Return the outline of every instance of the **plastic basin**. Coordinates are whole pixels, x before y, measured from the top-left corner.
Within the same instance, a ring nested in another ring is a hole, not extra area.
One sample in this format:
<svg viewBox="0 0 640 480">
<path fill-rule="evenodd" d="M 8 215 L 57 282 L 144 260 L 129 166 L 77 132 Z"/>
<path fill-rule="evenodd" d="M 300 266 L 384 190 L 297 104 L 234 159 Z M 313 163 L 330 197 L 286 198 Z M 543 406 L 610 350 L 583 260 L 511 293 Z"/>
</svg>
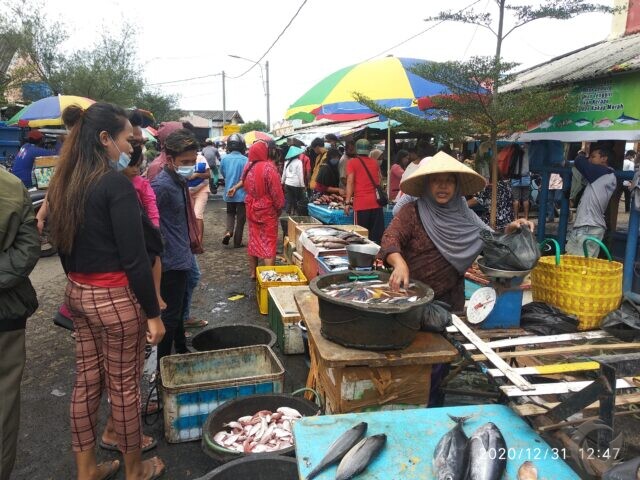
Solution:
<svg viewBox="0 0 640 480">
<path fill-rule="evenodd" d="M 193 350 L 200 352 L 256 345 L 267 345 L 272 348 L 276 342 L 276 337 L 271 330 L 259 326 L 243 324 L 236 324 L 210 328 L 202 331 L 193 337 L 192 344 Z"/>
</svg>

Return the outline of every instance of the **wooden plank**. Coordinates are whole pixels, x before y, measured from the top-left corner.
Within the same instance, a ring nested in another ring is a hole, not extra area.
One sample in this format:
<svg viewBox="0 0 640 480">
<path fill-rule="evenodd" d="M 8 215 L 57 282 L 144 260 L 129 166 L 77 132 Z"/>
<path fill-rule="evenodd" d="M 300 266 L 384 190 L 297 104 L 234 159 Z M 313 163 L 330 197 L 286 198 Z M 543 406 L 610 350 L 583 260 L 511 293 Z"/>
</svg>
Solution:
<svg viewBox="0 0 640 480">
<path fill-rule="evenodd" d="M 546 414 L 548 410 L 560 404 L 560 402 L 545 402 L 545 405 L 549 407 L 546 410 L 543 406 L 532 404 L 510 404 L 511 408 L 521 416 L 532 416 Z M 637 394 L 620 395 L 616 395 L 616 406 L 623 406 L 640 403 L 640 394 L 636 393 Z M 583 410 L 594 410 L 599 408 L 599 401 L 596 401 Z"/>
<path fill-rule="evenodd" d="M 419 332 L 411 345 L 404 350 L 372 351 L 347 348 L 324 338 L 321 333 L 321 323 L 317 298 L 312 292 L 296 292 L 295 298 L 302 316 L 308 329 L 308 335 L 315 343 L 318 354 L 321 358 L 324 366 L 332 368 L 348 366 L 365 366 L 378 367 L 408 365 L 427 365 L 439 363 L 449 363 L 458 357 L 458 352 L 442 335 L 424 332 Z"/>
<path fill-rule="evenodd" d="M 490 362 L 500 370 L 513 384 L 518 386 L 521 390 L 531 390 L 535 388 L 528 382 L 518 374 L 507 363 L 488 347 L 487 347 L 485 342 L 481 339 L 459 318 L 455 315 L 452 315 L 452 322 L 465 337 L 471 342 L 488 358 Z"/>
<path fill-rule="evenodd" d="M 483 339 L 494 339 L 509 338 L 530 336 L 534 335 L 521 328 L 492 329 L 483 329 L 472 327 L 477 336 Z M 461 335 L 455 326 L 452 325 L 447 328 L 447 333 Z M 466 323 L 463 317 L 462 321 Z"/>
<path fill-rule="evenodd" d="M 579 382 L 569 382 L 549 383 L 535 384 L 533 390 L 523 390 L 515 386 L 501 386 L 500 389 L 504 394 L 510 397 L 537 395 L 563 394 L 567 393 L 578 392 L 592 383 L 592 381 L 581 381 Z M 617 379 L 616 384 L 616 389 L 632 388 L 636 388 L 635 386 L 624 379 Z"/>
<path fill-rule="evenodd" d="M 309 291 L 309 287 L 305 285 L 306 286 L 281 286 L 269 287 L 268 291 L 276 306 L 281 314 L 283 323 L 293 323 L 299 321 L 301 317 L 294 296 L 295 293 Z"/>
<path fill-rule="evenodd" d="M 640 349 L 640 343 L 636 342 L 632 343 L 604 344 L 592 345 L 593 344 L 585 345 L 570 346 L 542 349 L 526 350 L 522 350 L 511 352 L 493 352 L 501 358 L 528 357 L 534 357 L 555 355 L 579 353 L 590 353 L 595 355 L 602 351 L 615 350 L 615 351 L 626 350 L 636 350 Z M 484 354 L 471 355 L 472 360 L 477 361 L 487 360 Z"/>
<path fill-rule="evenodd" d="M 600 366 L 598 362 L 573 362 L 575 363 L 556 364 L 527 367 L 515 368 L 516 373 L 523 375 L 550 375 L 562 373 L 599 370 Z M 488 372 L 493 377 L 504 377 L 504 373 L 497 369 L 489 369 Z"/>
<path fill-rule="evenodd" d="M 582 332 L 555 335 L 541 336 L 530 336 L 507 339 L 493 341 L 486 344 L 492 349 L 516 346 L 531 345 L 536 345 L 550 343 L 558 343 L 570 341 L 587 340 L 610 338 L 614 338 L 607 333 L 601 330 L 596 331 Z M 464 344 L 466 351 L 475 350 L 477 349 L 472 343 Z"/>
</svg>

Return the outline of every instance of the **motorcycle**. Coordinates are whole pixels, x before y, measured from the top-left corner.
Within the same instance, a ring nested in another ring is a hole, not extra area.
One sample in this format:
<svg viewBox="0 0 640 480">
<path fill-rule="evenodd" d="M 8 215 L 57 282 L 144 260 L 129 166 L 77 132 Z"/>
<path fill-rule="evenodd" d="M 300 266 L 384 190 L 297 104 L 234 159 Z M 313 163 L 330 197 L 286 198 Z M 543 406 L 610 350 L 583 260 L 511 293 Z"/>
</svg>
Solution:
<svg viewBox="0 0 640 480">
<path fill-rule="evenodd" d="M 48 234 L 48 229 L 45 223 L 45 227 L 40 235 L 41 249 L 40 257 L 42 258 L 51 256 L 57 253 L 56 247 L 50 242 Z M 28 190 L 36 215 L 44 203 L 46 195 L 46 191 L 40 190 L 36 188 L 30 188 Z"/>
</svg>

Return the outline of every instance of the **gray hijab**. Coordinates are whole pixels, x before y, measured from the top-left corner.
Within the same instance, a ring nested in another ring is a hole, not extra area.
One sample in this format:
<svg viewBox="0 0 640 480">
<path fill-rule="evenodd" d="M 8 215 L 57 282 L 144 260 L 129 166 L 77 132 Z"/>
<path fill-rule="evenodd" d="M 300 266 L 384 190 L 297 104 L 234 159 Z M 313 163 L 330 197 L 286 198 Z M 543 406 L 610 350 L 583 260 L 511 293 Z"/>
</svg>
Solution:
<svg viewBox="0 0 640 480">
<path fill-rule="evenodd" d="M 452 199 L 445 204 L 438 204 L 429 190 L 424 196 L 417 200 L 418 210 L 422 224 L 428 235 L 444 258 L 462 275 L 469 268 L 482 249 L 483 244 L 479 234 L 481 229 L 490 229 L 468 206 L 465 198 L 459 195 L 459 188 L 456 186 L 456 191 Z"/>
</svg>

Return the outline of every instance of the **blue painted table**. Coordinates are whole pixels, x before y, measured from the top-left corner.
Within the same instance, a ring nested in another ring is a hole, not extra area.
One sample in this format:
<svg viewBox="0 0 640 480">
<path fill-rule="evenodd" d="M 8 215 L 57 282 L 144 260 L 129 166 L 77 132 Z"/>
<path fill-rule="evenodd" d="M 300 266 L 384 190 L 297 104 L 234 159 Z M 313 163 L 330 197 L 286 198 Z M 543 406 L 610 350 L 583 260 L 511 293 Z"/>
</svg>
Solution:
<svg viewBox="0 0 640 480">
<path fill-rule="evenodd" d="M 508 407 L 501 405 L 473 405 L 469 406 L 374 412 L 308 417 L 299 420 L 294 427 L 294 434 L 300 479 L 304 479 L 325 454 L 329 445 L 345 431 L 363 420 L 368 423 L 367 436 L 383 432 L 388 436 L 385 448 L 358 479 L 398 480 L 433 479 L 432 458 L 435 447 L 440 438 L 455 425 L 447 415 L 462 416 L 474 415 L 463 426 L 468 437 L 480 426 L 490 420 L 500 428 L 505 439 L 509 458 L 503 480 L 516 480 L 518 468 L 526 460 L 531 460 L 538 469 L 538 480 L 571 480 L 580 478 L 563 460 L 565 454 L 563 450 L 554 450 Z M 318 476 L 318 480 L 334 479 L 337 466 L 332 466 Z"/>
<path fill-rule="evenodd" d="M 309 202 L 308 207 L 308 211 L 309 215 L 319 220 L 326 225 L 349 225 L 354 224 L 354 215 L 352 210 L 349 215 L 345 215 L 343 209 L 333 210 L 324 205 L 317 205 Z M 388 226 L 393 218 L 393 212 L 392 214 L 393 207 L 389 205 L 383 208 L 385 229 Z"/>
</svg>

